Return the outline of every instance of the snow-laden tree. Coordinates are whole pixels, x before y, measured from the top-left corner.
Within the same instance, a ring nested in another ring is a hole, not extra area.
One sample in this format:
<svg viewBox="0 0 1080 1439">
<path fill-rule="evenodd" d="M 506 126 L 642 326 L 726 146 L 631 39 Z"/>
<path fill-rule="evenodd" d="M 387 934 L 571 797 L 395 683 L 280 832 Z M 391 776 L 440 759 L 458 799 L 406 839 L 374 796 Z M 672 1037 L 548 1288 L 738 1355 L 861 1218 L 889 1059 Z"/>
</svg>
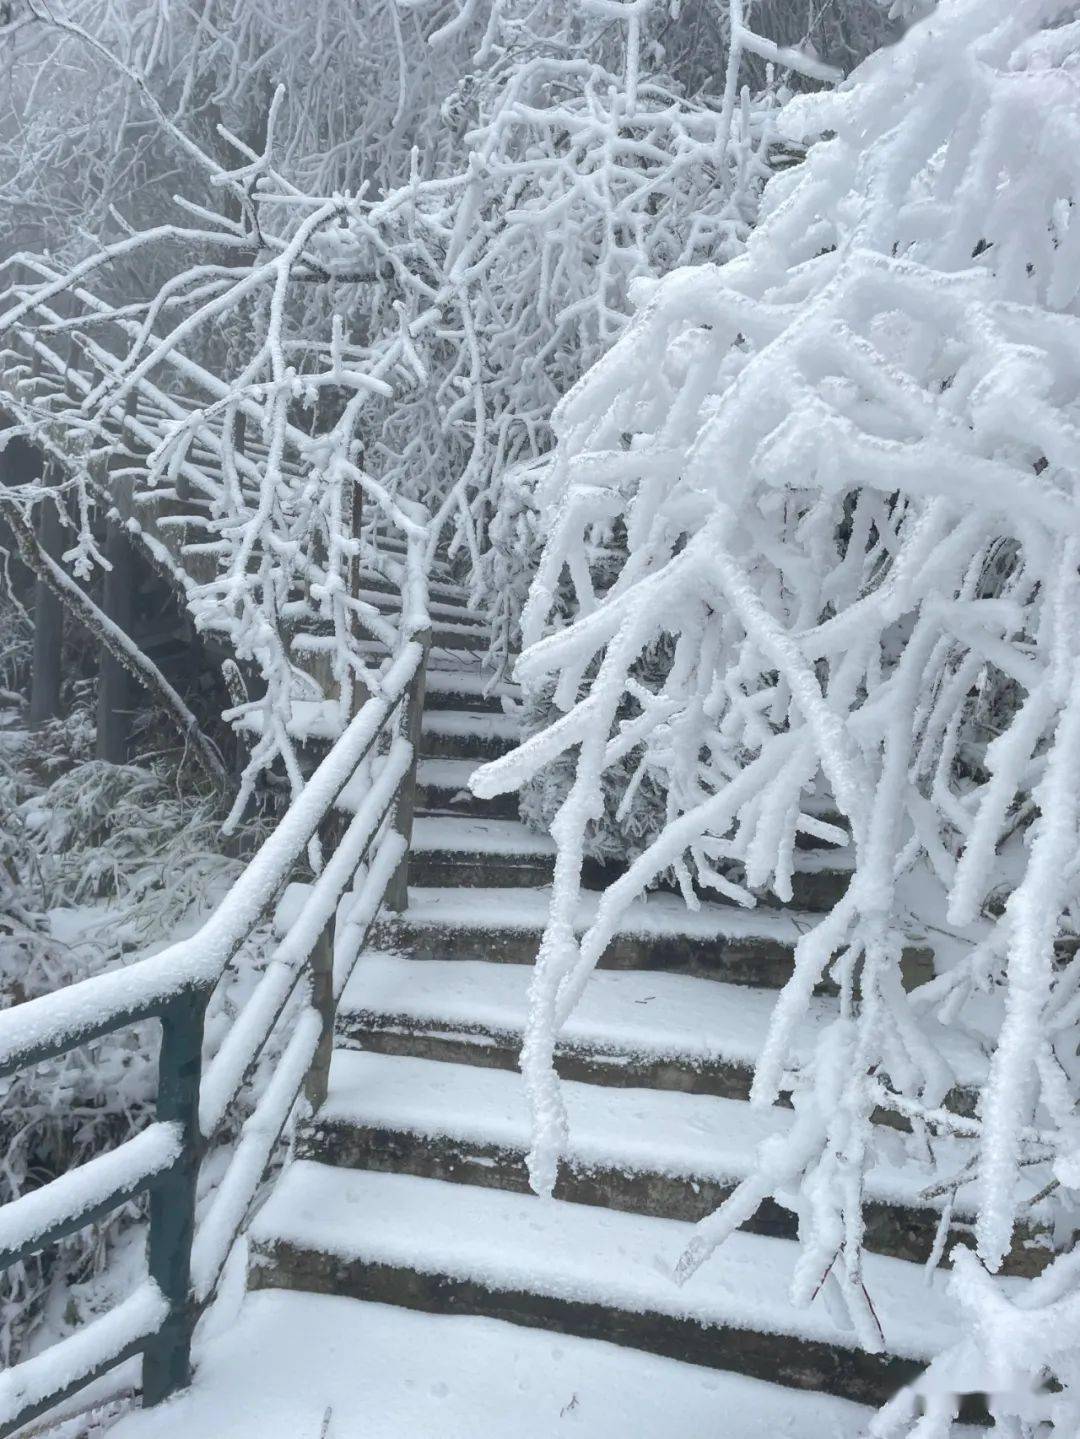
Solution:
<svg viewBox="0 0 1080 1439">
<path fill-rule="evenodd" d="M 752 96 L 741 75 L 750 61 L 816 82 L 836 76 L 816 55 L 752 31 L 734 3 L 716 55 L 717 92 L 693 92 L 665 68 L 662 38 L 702 65 L 665 4 L 510 0 L 484 7 L 413 6 L 429 50 L 469 41 L 474 69 L 446 91 L 446 72 L 427 86 L 425 119 L 415 121 L 406 179 L 370 152 L 392 149 L 384 124 L 387 92 L 405 96 L 404 78 L 381 84 L 369 114 L 364 107 L 350 170 L 316 152 L 323 126 L 332 140 L 338 81 L 307 84 L 297 6 L 280 15 L 279 70 L 255 69 L 278 82 L 259 135 L 219 133 L 212 148 L 164 108 L 146 74 L 150 60 L 113 55 L 111 64 L 200 185 L 181 201 L 181 220 L 144 227 L 116 219 L 120 234 L 70 266 L 27 253 L 0 325 L 31 325 L 54 342 L 72 333 L 104 375 L 69 411 L 72 433 L 92 436 L 95 417 L 119 412 L 135 386 L 154 385 L 158 404 L 179 392 L 199 396 L 198 408 L 179 418 L 148 464 L 147 487 L 172 485 L 180 471 L 212 512 L 199 554 L 215 557 L 217 578 L 188 586 L 197 621 L 228 632 L 237 654 L 261 668 L 267 690 L 236 717 L 261 711 L 260 734 L 238 805 L 261 769 L 280 760 L 297 786 L 301 775 L 287 727 L 293 703 L 327 698 L 298 649 L 318 650 L 333 670 L 343 720 L 353 685 L 374 683 L 356 637 L 387 639 L 386 621 L 351 594 L 350 577 L 367 538 L 349 533 L 356 500 L 366 495 L 366 516 L 408 530 L 411 501 L 428 506 L 432 547 L 449 531 L 494 618 L 496 655 L 512 646 L 523 567 L 488 537 L 518 511 L 502 486 L 548 450 L 551 407 L 622 328 L 632 281 L 686 262 L 729 257 L 743 246 L 777 147 L 772 129 L 778 84 Z M 74 22 L 54 23 L 30 0 L 23 29 L 85 46 L 105 66 L 109 51 Z M 350 53 L 344 8 L 327 0 L 318 13 L 339 26 L 328 54 Z M 240 39 L 269 17 L 247 0 L 232 0 Z M 83 533 L 71 552 L 85 565 L 97 562 L 82 497 Z M 232 93 L 203 79 L 190 93 L 218 106 Z M 410 54 L 397 32 L 384 40 L 385 56 Z M 679 19 L 697 33 L 703 10 L 692 5 Z M 141 290 L 117 275 L 166 276 Z M 237 438 L 259 437 L 266 456 L 249 455 Z M 332 188 L 342 174 L 359 177 L 357 189 Z M 220 63 L 222 36 L 207 20 Z"/>
<path fill-rule="evenodd" d="M 146 226 L 175 215 L 174 193 L 190 187 L 200 168 L 162 125 L 148 100 L 156 101 L 167 118 L 224 163 L 236 156 L 219 125 L 251 145 L 264 137 L 267 110 L 277 85 L 286 86 L 285 110 L 278 127 L 278 162 L 295 184 L 316 195 L 366 185 L 385 191 L 408 178 L 415 148 L 421 172 L 427 177 L 455 163 L 460 138 L 441 110 L 470 68 L 471 51 L 483 29 L 479 21 L 445 32 L 458 13 L 454 0 L 435 0 L 423 7 L 383 3 L 379 0 L 182 0 L 71 0 L 64 6 L 33 0 L 10 0 L 0 19 L 0 247 L 35 245 L 57 256 L 81 256 L 130 225 Z M 115 275 L 118 292 L 140 288 L 145 273 L 129 268 Z"/>
<path fill-rule="evenodd" d="M 798 833 L 850 843 L 854 870 L 845 897 L 801 939 L 755 1075 L 752 1101 L 766 1105 L 791 1088 L 797 1117 L 790 1137 L 763 1145 L 754 1171 L 698 1230 L 678 1269 L 683 1282 L 770 1193 L 799 1213 L 801 1247 L 793 1298 L 806 1304 L 823 1285 L 869 1349 L 883 1344 L 861 1269 L 864 1174 L 895 1133 L 871 1122 L 879 1108 L 910 1120 L 913 1163 L 943 1134 L 967 1140 L 978 1211 L 977 1254 L 957 1253 L 953 1281 L 972 1325 L 962 1352 L 945 1357 L 915 1433 L 945 1435 L 954 1409 L 947 1388 L 989 1390 L 1004 1434 L 1075 1433 L 1080 1425 L 1080 1250 L 1062 1254 L 1018 1295 L 994 1279 L 1036 1192 L 1070 1234 L 1080 1187 L 1077 1038 L 1080 970 L 1075 954 L 1080 838 L 1080 18 L 1063 0 L 945 0 L 894 48 L 868 59 L 839 90 L 797 98 L 779 118 L 789 138 L 817 140 L 804 163 L 768 184 L 764 217 L 740 258 L 636 284 L 634 322 L 556 411 L 557 448 L 537 489 L 547 546 L 527 604 L 518 677 L 530 688 L 554 684 L 561 717 L 473 781 L 483 795 L 520 785 L 569 752 L 574 780 L 552 828 L 558 847 L 550 918 L 537 962 L 522 1062 L 536 1127 L 529 1162 L 534 1189 L 550 1194 L 568 1124 L 553 1061 L 555 1039 L 631 899 L 672 866 L 691 907 L 709 891 L 749 905 L 763 889 L 789 900 Z M 607 888 L 585 934 L 575 933 L 582 857 L 608 772 L 629 759 L 666 793 L 666 823 L 625 874 Z M 944 1105 L 953 1081 L 943 1037 L 951 1027 L 986 1044 L 989 1070 L 976 1116 L 963 1117 Z M 839 1009 L 811 1061 L 799 1063 L 793 1032 L 823 979 L 839 988 Z M 937 977 L 909 992 L 900 966 L 911 906 L 939 944 Z M 917 1405 L 905 1395 L 879 1420 L 881 1435 L 903 1432 Z"/>
</svg>

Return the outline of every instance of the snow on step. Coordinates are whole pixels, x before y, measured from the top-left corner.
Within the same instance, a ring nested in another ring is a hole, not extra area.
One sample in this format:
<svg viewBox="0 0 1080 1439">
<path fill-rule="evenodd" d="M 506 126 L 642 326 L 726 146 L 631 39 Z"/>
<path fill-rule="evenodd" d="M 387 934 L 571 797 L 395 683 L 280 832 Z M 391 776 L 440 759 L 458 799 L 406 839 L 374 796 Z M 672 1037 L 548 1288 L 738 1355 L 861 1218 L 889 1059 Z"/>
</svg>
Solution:
<svg viewBox="0 0 1080 1439">
<path fill-rule="evenodd" d="M 491 676 L 479 669 L 443 669 L 430 672 L 427 677 L 426 686 L 429 693 L 458 696 L 465 698 L 487 698 L 491 695 L 515 698 L 520 697 L 520 687 L 509 681 L 500 681 L 492 685 Z"/>
<path fill-rule="evenodd" d="M 459 759 L 440 757 L 426 757 L 418 759 L 417 772 L 418 783 L 423 787 L 469 794 L 468 785 L 469 777 L 474 773 L 480 762 L 473 759 Z"/>
<path fill-rule="evenodd" d="M 795 1118 L 791 1109 L 757 1109 L 735 1100 L 663 1090 L 613 1088 L 565 1081 L 562 1088 L 569 1118 L 571 1166 L 586 1169 L 602 1168 L 688 1180 L 737 1181 L 749 1173 L 758 1145 L 768 1137 L 788 1134 Z M 329 1093 L 318 1118 L 331 1124 L 402 1131 L 430 1139 L 441 1137 L 524 1153 L 531 1143 L 530 1122 L 522 1079 L 516 1073 L 437 1061 L 340 1050 L 332 1058 Z M 937 1147 L 938 1168 L 902 1169 L 882 1159 L 868 1175 L 867 1196 L 886 1203 L 916 1205 L 922 1187 L 961 1170 L 964 1153 L 949 1154 L 944 1140 Z M 883 1151 L 899 1145 L 899 1136 L 885 1129 L 876 1138 Z"/>
<path fill-rule="evenodd" d="M 467 669 L 472 669 L 479 673 L 482 661 L 482 655 L 468 650 L 449 648 L 440 648 L 436 640 L 428 659 L 427 673 L 429 678 L 433 671 L 460 672 Z M 386 647 L 380 642 L 368 639 L 358 639 L 353 643 L 357 653 L 369 661 L 377 662 L 386 658 L 387 652 Z"/>
<path fill-rule="evenodd" d="M 491 855 L 523 856 L 553 856 L 556 849 L 550 837 L 532 831 L 516 820 L 482 819 L 436 816 L 417 816 L 414 821 L 412 848 L 414 853 L 445 852 Z"/>
<path fill-rule="evenodd" d="M 428 614 L 434 620 L 445 619 L 458 626 L 462 625 L 487 632 L 487 621 L 482 612 L 469 608 L 464 601 L 457 602 L 428 598 Z M 385 610 L 401 611 L 401 593 L 391 589 L 363 587 L 363 580 L 368 577 L 361 573 L 361 587 L 357 589 L 354 598 Z"/>
<path fill-rule="evenodd" d="M 486 711 L 452 710 L 433 710 L 424 712 L 422 719 L 423 733 L 457 737 L 465 736 L 496 740 L 517 741 L 520 735 L 520 725 L 517 717 Z"/>
<path fill-rule="evenodd" d="M 703 903 L 697 911 L 690 911 L 680 896 L 657 893 L 630 903 L 619 924 L 618 933 L 640 937 L 677 936 L 702 940 L 764 937 L 794 945 L 800 934 L 816 922 L 816 916 L 789 910 L 743 909 L 728 905 Z M 418 887 L 410 889 L 409 906 L 404 917 L 411 924 L 542 932 L 547 920 L 551 892 L 549 887 L 525 889 L 475 888 L 458 890 Z M 600 898 L 597 894 L 582 893 L 574 926 L 581 932 L 593 918 Z M 448 827 L 464 823 L 453 816 L 445 821 Z"/>
<path fill-rule="evenodd" d="M 798 1246 L 779 1239 L 737 1232 L 695 1277 L 680 1289 L 670 1276 L 695 1227 L 687 1223 L 403 1175 L 339 1169 L 298 1159 L 285 1172 L 251 1227 L 252 1242 L 269 1250 L 278 1241 L 298 1251 L 472 1282 L 494 1292 L 515 1291 L 637 1314 L 657 1314 L 705 1325 L 817 1341 L 852 1351 L 858 1347 L 854 1334 L 837 1326 L 823 1302 L 796 1310 L 788 1297 Z M 928 1285 L 921 1266 L 869 1254 L 863 1272 L 891 1354 L 923 1362 L 957 1337 L 956 1313 L 945 1291 L 947 1276 L 938 1273 Z"/>
<path fill-rule="evenodd" d="M 596 970 L 561 1033 L 562 1046 L 587 1052 L 698 1064 L 725 1062 L 753 1067 L 761 1050 L 777 993 L 671 973 L 628 970 Z M 432 1030 L 506 1037 L 516 1046 L 523 1035 L 532 970 L 527 967 L 462 960 L 412 960 L 372 951 L 362 956 L 341 999 L 342 1017 L 366 1013 Z M 961 1085 L 981 1083 L 986 1067 L 977 1048 L 958 1034 L 945 1038 L 945 1050 Z M 809 1055 L 821 1028 L 836 1013 L 834 1000 L 814 996 L 808 1005 L 797 1032 L 796 1051 Z"/>
<path fill-rule="evenodd" d="M 584 1439 L 655 1439 L 665 1434 L 720 1439 L 717 1417 L 722 1416 L 722 1439 L 859 1439 L 871 1411 L 843 1400 L 788 1389 L 586 1339 L 550 1334 L 490 1319 L 429 1315 L 332 1296 L 270 1291 L 248 1295 L 238 1317 L 199 1353 L 193 1386 L 160 1408 L 131 1412 L 109 1432 L 118 1439 L 318 1439 L 328 1413 L 327 1439 L 544 1439 L 564 1433 Z"/>
</svg>

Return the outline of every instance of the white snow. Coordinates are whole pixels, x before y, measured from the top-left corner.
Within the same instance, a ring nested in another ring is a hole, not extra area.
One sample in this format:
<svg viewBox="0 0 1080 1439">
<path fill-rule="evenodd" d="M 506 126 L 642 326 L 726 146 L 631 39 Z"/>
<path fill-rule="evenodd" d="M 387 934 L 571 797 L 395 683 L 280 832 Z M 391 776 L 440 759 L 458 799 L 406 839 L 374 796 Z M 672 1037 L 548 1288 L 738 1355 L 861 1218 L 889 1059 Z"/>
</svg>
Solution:
<svg viewBox="0 0 1080 1439">
<path fill-rule="evenodd" d="M 110 1198 L 115 1191 L 123 1189 L 133 1191 L 140 1182 L 168 1168 L 179 1155 L 181 1146 L 180 1126 L 170 1123 L 155 1123 L 114 1149 L 102 1154 L 0 1207 L 0 1251 L 17 1250 L 46 1233 L 50 1228 L 74 1219 Z"/>
<path fill-rule="evenodd" d="M 477 767 L 477 761 L 469 759 L 457 759 L 446 757 L 428 757 L 419 759 L 417 774 L 419 783 L 424 786 L 453 790 L 464 795 L 471 800 L 468 788 L 468 779 Z"/>
<path fill-rule="evenodd" d="M 615 932 L 645 937 L 682 936 L 699 939 L 741 938 L 759 936 L 793 944 L 819 917 L 794 910 L 744 909 L 717 904 L 702 904 L 698 910 L 689 910 L 679 896 L 656 893 L 627 905 Z M 492 929 L 543 930 L 548 914 L 551 896 L 550 887 L 446 889 L 419 887 L 411 888 L 406 916 L 410 924 Z M 600 901 L 597 894 L 583 891 L 578 897 L 574 920 L 575 927 L 582 931 L 592 921 Z M 447 826 L 461 823 L 455 817 L 446 821 Z"/>
<path fill-rule="evenodd" d="M 200 1355 L 192 1390 L 158 1409 L 131 1413 L 109 1432 L 116 1439 L 549 1439 L 562 1434 L 588 1439 L 654 1439 L 677 1433 L 689 1439 L 859 1439 L 870 1412 L 842 1400 L 796 1391 L 590 1340 L 546 1333 L 484 1318 L 434 1316 L 330 1296 L 269 1291 L 249 1295 L 236 1322 Z"/>
<path fill-rule="evenodd" d="M 508 855 L 549 856 L 554 854 L 555 846 L 548 836 L 534 832 L 518 821 L 507 819 L 475 819 L 466 817 L 417 815 L 413 825 L 413 850 L 418 853 L 439 852 L 477 853 L 491 856 Z"/>
<path fill-rule="evenodd" d="M 167 1313 L 167 1302 L 153 1281 L 146 1281 L 120 1304 L 100 1317 L 81 1327 L 67 1338 L 0 1375 L 0 1424 L 6 1423 L 25 1406 L 43 1400 L 113 1359 L 135 1342 L 157 1331 Z"/>
<path fill-rule="evenodd" d="M 597 1303 L 635 1313 L 652 1312 L 718 1326 L 825 1341 L 844 1347 L 858 1347 L 854 1331 L 838 1327 L 824 1302 L 795 1310 L 788 1297 L 799 1249 L 788 1241 L 737 1232 L 690 1283 L 680 1287 L 672 1279 L 676 1262 L 695 1230 L 692 1224 L 404 1175 L 345 1170 L 298 1160 L 288 1168 L 250 1227 L 255 1244 L 279 1241 L 332 1256 L 469 1280 L 498 1291 L 522 1290 L 553 1298 Z M 927 1360 L 957 1337 L 955 1311 L 940 1273 L 928 1284 L 921 1266 L 868 1254 L 863 1273 L 891 1353 Z"/>
<path fill-rule="evenodd" d="M 560 1031 L 561 1047 L 591 1052 L 684 1060 L 692 1064 L 722 1060 L 752 1067 L 765 1041 L 776 992 L 663 972 L 598 970 L 592 974 L 580 1002 Z M 407 1022 L 459 1032 L 477 1029 L 518 1042 L 524 1031 L 532 971 L 526 966 L 459 960 L 412 961 L 397 955 L 369 952 L 362 957 L 341 999 L 342 1013 L 368 1011 Z M 985 1076 L 985 1062 L 977 1047 L 958 1033 L 943 1033 L 942 1041 L 959 1083 L 974 1086 Z M 824 997 L 812 997 L 797 1033 L 796 1054 L 809 1057 L 822 1030 L 837 1012 L 834 1001 Z"/>
<path fill-rule="evenodd" d="M 442 735 L 458 737 L 478 736 L 484 738 L 516 741 L 520 735 L 520 724 L 515 716 L 484 711 L 450 710 L 426 710 L 423 716 L 422 730 L 425 735 Z"/>
<path fill-rule="evenodd" d="M 739 1181 L 751 1171 L 757 1146 L 768 1137 L 789 1135 L 795 1116 L 788 1108 L 761 1109 L 737 1100 L 665 1090 L 613 1087 L 563 1081 L 571 1136 L 565 1159 L 575 1169 L 609 1168 L 620 1172 L 657 1174 L 688 1180 Z M 528 1109 L 520 1074 L 502 1070 L 377 1053 L 338 1050 L 332 1061 L 329 1093 L 318 1114 L 330 1122 L 397 1130 L 433 1138 L 442 1137 L 524 1153 L 532 1142 Z M 942 1140 L 936 1148 L 936 1166 L 891 1165 L 887 1157 L 896 1134 L 882 1129 L 880 1136 L 882 1154 L 867 1175 L 867 1197 L 874 1200 L 927 1207 L 918 1197 L 923 1186 L 950 1178 L 962 1168 L 966 1154 Z M 970 1204 L 961 1190 L 957 1211 L 972 1213 Z"/>
<path fill-rule="evenodd" d="M 432 671 L 427 677 L 426 686 L 428 693 L 478 698 L 491 694 L 499 697 L 516 698 L 520 696 L 520 687 L 508 681 L 493 682 L 491 677 L 475 669 L 461 669 L 456 671 L 448 669 Z"/>
<path fill-rule="evenodd" d="M 335 741 L 342 732 L 341 709 L 337 700 L 309 700 L 293 699 L 286 727 L 289 735 L 301 744 L 313 741 Z M 265 729 L 266 711 L 259 709 L 252 709 L 235 720 L 235 729 L 250 735 L 261 735 Z"/>
</svg>

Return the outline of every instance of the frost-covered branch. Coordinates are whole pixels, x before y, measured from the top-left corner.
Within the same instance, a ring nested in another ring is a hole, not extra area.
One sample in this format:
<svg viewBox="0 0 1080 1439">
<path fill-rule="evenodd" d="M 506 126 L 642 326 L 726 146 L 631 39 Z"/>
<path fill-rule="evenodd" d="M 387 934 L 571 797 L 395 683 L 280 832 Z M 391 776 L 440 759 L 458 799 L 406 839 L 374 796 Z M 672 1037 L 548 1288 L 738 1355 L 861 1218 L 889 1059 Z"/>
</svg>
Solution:
<svg viewBox="0 0 1080 1439">
<path fill-rule="evenodd" d="M 680 1270 L 685 1279 L 766 1194 L 798 1205 L 802 1250 L 793 1297 L 809 1303 L 825 1278 L 867 1348 L 883 1342 L 861 1275 L 863 1178 L 882 1142 L 872 1120 L 883 1095 L 911 1121 L 913 1158 L 947 1112 L 942 1103 L 955 1083 L 945 1031 L 966 1025 L 991 1053 L 973 1147 L 980 1261 L 992 1275 L 1001 1268 L 1032 1193 L 1032 1160 L 1063 1230 L 1076 1221 L 1079 975 L 1074 940 L 1080 895 L 1076 675 L 1080 666 L 1080 436 L 1077 32 L 1056 0 L 1021 5 L 949 0 L 887 56 L 875 57 L 835 92 L 798 98 L 780 113 L 779 133 L 813 145 L 804 164 L 773 180 L 743 256 L 633 288 L 638 313 L 627 331 L 556 411 L 557 450 L 536 485 L 546 544 L 525 611 L 519 677 L 531 692 L 553 695 L 560 717 L 473 781 L 481 795 L 526 785 L 562 756 L 572 780 L 551 829 L 558 845 L 551 913 L 537 964 L 522 1064 L 534 1114 L 533 1187 L 549 1193 L 567 1136 L 553 1054 L 558 1032 L 631 898 L 667 873 L 692 905 L 710 891 L 749 905 L 763 889 L 790 900 L 798 834 L 821 819 L 846 831 L 854 865 L 845 897 L 800 939 L 754 1080 L 753 1101 L 768 1104 L 794 1079 L 798 1121 L 792 1143 L 763 1146 L 756 1171 L 697 1235 Z M 575 932 L 583 859 L 605 804 L 605 779 L 629 756 L 664 796 L 665 810 L 632 867 L 605 892 L 585 933 Z M 944 933 L 934 981 L 908 994 L 901 966 L 912 907 Z M 839 990 L 838 1014 L 810 1062 L 798 1055 L 794 1032 L 816 987 L 826 980 Z M 1073 1383 L 1038 1327 L 1016 1366 Z M 1073 1433 L 1077 1399 L 1071 1386 L 1055 1408 Z"/>
</svg>

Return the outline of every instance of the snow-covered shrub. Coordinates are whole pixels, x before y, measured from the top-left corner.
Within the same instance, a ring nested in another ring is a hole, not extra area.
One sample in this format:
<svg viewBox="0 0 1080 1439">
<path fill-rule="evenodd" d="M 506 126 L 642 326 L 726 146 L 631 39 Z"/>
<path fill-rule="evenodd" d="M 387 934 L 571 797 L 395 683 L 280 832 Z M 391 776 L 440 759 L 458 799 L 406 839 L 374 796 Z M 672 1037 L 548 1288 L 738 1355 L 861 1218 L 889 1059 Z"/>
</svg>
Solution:
<svg viewBox="0 0 1080 1439">
<path fill-rule="evenodd" d="M 554 682 L 560 718 L 482 776 L 481 793 L 517 786 L 570 753 L 574 783 L 552 827 L 561 855 L 522 1060 L 535 1118 L 532 1183 L 549 1192 L 567 1126 L 552 1059 L 555 1037 L 629 901 L 665 867 L 675 866 L 690 905 L 702 889 L 750 903 L 757 888 L 789 898 L 797 832 L 842 838 L 819 819 L 825 804 L 842 815 L 855 865 L 846 897 L 802 938 L 753 1083 L 757 1104 L 795 1084 L 798 1124 L 781 1154 L 766 1146 L 758 1168 L 696 1236 L 679 1271 L 684 1280 L 768 1193 L 798 1207 L 803 1248 L 793 1298 L 833 1289 L 868 1348 L 883 1342 L 862 1280 L 862 1178 L 877 1149 L 873 1110 L 887 1106 L 912 1120 L 915 1151 L 936 1131 L 971 1140 L 979 1260 L 960 1264 L 956 1283 L 976 1326 L 966 1365 L 941 1360 L 940 1386 L 988 1389 L 1007 1433 L 1023 1434 L 1016 1408 L 1076 1433 L 1077 1257 L 1065 1254 L 1015 1302 L 994 1281 L 1041 1166 L 1068 1231 L 1078 1196 L 1075 921 L 1080 843 L 1080 313 L 1079 24 L 1062 0 L 946 0 L 895 48 L 870 58 L 838 91 L 797 98 L 780 117 L 782 133 L 814 143 L 804 164 L 770 182 L 763 219 L 740 258 L 636 286 L 637 315 L 627 332 L 558 409 L 558 449 L 537 492 L 546 549 L 526 607 L 519 677 L 534 688 Z M 623 877 L 608 888 L 585 935 L 573 932 L 581 861 L 609 772 L 631 756 L 664 778 L 671 818 Z M 992 1052 L 977 1118 L 965 1121 L 941 1107 L 952 1080 L 941 1025 L 971 1028 Z M 919 876 L 919 906 L 953 936 L 934 982 L 906 994 L 900 968 L 910 876 Z M 840 1009 L 813 1062 L 794 1075 L 793 1030 L 823 975 L 839 985 Z M 589 554 L 616 521 L 626 527 L 626 558 L 613 582 L 597 583 Z M 648 686 L 634 668 L 661 636 L 670 643 L 671 665 Z M 935 1399 L 918 1434 L 945 1434 L 954 1406 Z M 567 582 L 577 598 L 573 624 L 548 625 Z M 908 1422 L 915 1402 L 904 1398 L 882 1424 Z"/>
</svg>

